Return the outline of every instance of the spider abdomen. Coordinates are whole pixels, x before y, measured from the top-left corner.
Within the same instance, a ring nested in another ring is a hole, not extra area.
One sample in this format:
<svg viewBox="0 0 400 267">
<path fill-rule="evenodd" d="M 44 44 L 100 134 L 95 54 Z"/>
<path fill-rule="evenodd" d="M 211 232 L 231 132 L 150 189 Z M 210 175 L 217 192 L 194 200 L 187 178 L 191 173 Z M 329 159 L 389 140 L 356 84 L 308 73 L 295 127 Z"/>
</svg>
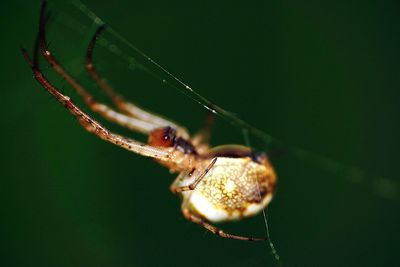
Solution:
<svg viewBox="0 0 400 267">
<path fill-rule="evenodd" d="M 188 208 L 194 213 L 211 222 L 231 221 L 255 215 L 259 212 L 271 201 L 275 187 L 276 177 L 274 170 L 266 159 L 261 163 L 255 162 L 249 157 L 238 158 L 218 157 L 213 167 L 196 187 L 193 191 L 183 192 L 184 204 Z"/>
</svg>

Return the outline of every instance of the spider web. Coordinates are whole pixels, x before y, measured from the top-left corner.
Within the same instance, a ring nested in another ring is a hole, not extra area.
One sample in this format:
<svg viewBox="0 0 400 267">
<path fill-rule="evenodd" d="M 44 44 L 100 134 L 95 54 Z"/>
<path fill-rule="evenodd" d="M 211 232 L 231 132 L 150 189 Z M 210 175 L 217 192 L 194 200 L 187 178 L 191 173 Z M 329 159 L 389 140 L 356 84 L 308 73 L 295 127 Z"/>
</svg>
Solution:
<svg viewBox="0 0 400 267">
<path fill-rule="evenodd" d="M 381 197 L 397 201 L 399 200 L 399 188 L 397 182 L 389 178 L 379 175 L 369 174 L 361 169 L 356 167 L 349 166 L 299 147 L 292 146 L 274 137 L 241 119 L 237 114 L 228 111 L 207 99 L 179 78 L 170 72 L 150 57 L 136 47 L 115 30 L 111 26 L 107 25 L 107 30 L 119 43 L 101 36 L 98 44 L 109 50 L 113 54 L 127 63 L 129 68 L 133 71 L 139 69 L 151 75 L 156 79 L 170 87 L 184 94 L 194 102 L 226 121 L 243 132 L 243 138 L 247 144 L 249 141 L 250 135 L 262 140 L 265 150 L 281 149 L 286 154 L 314 164 L 324 170 L 338 174 L 341 178 L 353 183 L 358 183 L 367 185 L 370 191 Z M 77 25 L 78 21 L 66 13 L 59 14 L 65 17 L 60 20 L 70 27 L 77 28 L 86 33 L 89 28 L 95 29 L 100 26 L 106 23 L 81 2 L 73 0 L 70 3 L 91 20 L 94 25 Z M 125 49 L 119 45 L 126 45 Z"/>
<path fill-rule="evenodd" d="M 227 122 L 242 133 L 243 141 L 246 145 L 251 146 L 253 140 L 261 140 L 256 146 L 257 149 L 273 153 L 275 151 L 283 151 L 283 157 L 289 157 L 303 162 L 330 174 L 326 176 L 338 178 L 351 184 L 355 184 L 366 189 L 372 194 L 393 202 L 399 202 L 399 185 L 395 180 L 379 175 L 373 175 L 359 168 L 347 165 L 317 154 L 302 148 L 290 145 L 286 142 L 282 141 L 278 138 L 274 137 L 241 119 L 238 115 L 231 112 L 213 103 L 175 75 L 171 73 L 157 62 L 136 47 L 115 30 L 107 24 L 107 36 L 103 36 L 99 39 L 98 44 L 107 50 L 113 55 L 125 63 L 131 71 L 142 71 L 150 75 L 161 83 L 183 94 L 193 102 Z M 78 1 L 73 0 L 67 5 L 71 5 L 72 9 L 74 13 L 79 13 L 91 23 L 85 23 L 78 19 L 77 16 L 62 10 L 68 10 L 63 7 L 59 9 L 59 21 L 67 27 L 72 29 L 81 31 L 84 34 L 91 32 L 99 26 L 105 24 L 102 20 L 86 6 Z M 279 265 L 282 264 L 279 254 L 270 238 L 269 244 L 271 253 Z M 266 235 L 270 237 L 269 227 L 267 217 L 267 210 L 263 212 Z M 85 37 L 90 38 L 91 34 Z"/>
</svg>

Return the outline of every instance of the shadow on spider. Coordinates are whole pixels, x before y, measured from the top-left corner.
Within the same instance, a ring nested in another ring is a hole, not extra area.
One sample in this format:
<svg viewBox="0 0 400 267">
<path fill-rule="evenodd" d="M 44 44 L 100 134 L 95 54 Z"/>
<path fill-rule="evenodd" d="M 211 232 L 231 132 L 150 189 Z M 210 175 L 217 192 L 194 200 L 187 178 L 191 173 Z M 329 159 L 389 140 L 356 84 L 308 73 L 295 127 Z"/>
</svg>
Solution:
<svg viewBox="0 0 400 267">
<path fill-rule="evenodd" d="M 63 68 L 46 45 L 46 11 L 47 1 L 43 1 L 40 14 L 39 31 L 32 60 L 25 49 L 22 50 L 23 55 L 33 71 L 35 79 L 61 104 L 75 117 L 85 130 L 94 134 L 104 140 L 143 156 L 153 158 L 160 164 L 166 167 L 172 172 L 179 174 L 170 187 L 172 193 L 181 195 L 182 199 L 181 211 L 184 217 L 221 237 L 250 241 L 267 240 L 263 237 L 251 237 L 232 234 L 227 233 L 216 227 L 212 223 L 237 220 L 255 215 L 264 209 L 272 199 L 276 185 L 276 174 L 266 155 L 262 153 L 254 153 L 250 148 L 239 145 L 226 145 L 210 148 L 208 142 L 212 126 L 212 118 L 207 119 L 204 129 L 195 135 L 191 137 L 185 128 L 175 123 L 155 115 L 138 107 L 117 94 L 114 90 L 97 72 L 92 61 L 92 55 L 97 39 L 104 30 L 104 26 L 99 27 L 88 45 L 86 52 L 86 69 L 97 85 L 109 96 L 116 108 L 111 107 L 99 102 Z M 40 52 L 56 72 L 72 86 L 83 99 L 86 105 L 93 111 L 110 121 L 140 133 L 148 135 L 148 145 L 111 132 L 78 107 L 69 97 L 63 94 L 49 82 L 39 68 L 39 56 Z"/>
</svg>

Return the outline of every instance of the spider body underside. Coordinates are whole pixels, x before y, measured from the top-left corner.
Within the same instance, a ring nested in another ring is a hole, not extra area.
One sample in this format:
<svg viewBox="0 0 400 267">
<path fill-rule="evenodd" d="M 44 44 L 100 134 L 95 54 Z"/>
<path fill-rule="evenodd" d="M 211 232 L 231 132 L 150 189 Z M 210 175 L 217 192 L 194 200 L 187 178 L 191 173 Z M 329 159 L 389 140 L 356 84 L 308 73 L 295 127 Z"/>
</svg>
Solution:
<svg viewBox="0 0 400 267">
<path fill-rule="evenodd" d="M 35 79 L 68 110 L 86 130 L 109 142 L 143 156 L 154 158 L 157 162 L 166 167 L 172 172 L 180 174 L 170 186 L 172 192 L 180 195 L 182 199 L 181 209 L 185 218 L 202 226 L 213 233 L 222 237 L 244 240 L 265 240 L 264 236 L 259 238 L 230 234 L 223 231 L 211 224 L 219 222 L 236 220 L 255 215 L 265 208 L 272 199 L 276 185 L 276 174 L 266 155 L 262 153 L 255 153 L 248 147 L 237 145 L 227 145 L 211 148 L 207 145 L 210 134 L 212 120 L 208 119 L 205 128 L 193 137 L 189 135 L 186 129 L 170 121 L 150 113 L 123 99 L 96 71 L 92 62 L 92 55 L 95 44 L 104 27 L 99 27 L 89 44 L 86 53 L 86 68 L 89 74 L 100 88 L 105 91 L 116 106 L 117 110 L 102 103 L 97 102 L 94 97 L 73 78 L 58 62 L 46 45 L 45 30 L 46 19 L 45 14 L 47 1 L 43 1 L 40 16 L 39 31 L 32 61 L 25 49 L 22 53 L 32 69 Z M 39 69 L 38 58 L 40 52 L 58 74 L 64 78 L 78 93 L 90 109 L 111 121 L 135 131 L 148 135 L 148 145 L 111 132 L 82 110 L 50 83 Z"/>
</svg>

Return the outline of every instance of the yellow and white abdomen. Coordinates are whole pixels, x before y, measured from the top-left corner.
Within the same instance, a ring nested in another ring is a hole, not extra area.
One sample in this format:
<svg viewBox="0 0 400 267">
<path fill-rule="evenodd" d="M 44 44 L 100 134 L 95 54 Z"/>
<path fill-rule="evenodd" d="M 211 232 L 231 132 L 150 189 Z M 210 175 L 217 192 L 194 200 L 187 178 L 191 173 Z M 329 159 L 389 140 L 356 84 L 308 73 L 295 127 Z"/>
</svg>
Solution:
<svg viewBox="0 0 400 267">
<path fill-rule="evenodd" d="M 272 167 L 266 158 L 261 160 L 261 162 L 255 162 L 249 157 L 238 158 L 218 157 L 214 165 L 206 175 L 199 183 L 194 190 L 182 192 L 183 200 L 183 206 L 188 209 L 193 213 L 211 222 L 218 222 L 235 220 L 255 215 L 259 212 L 271 201 L 275 187 L 276 181 L 276 175 Z M 201 174 L 210 162 L 206 162 L 202 170 L 198 170 L 191 177 Z M 189 179 L 183 179 L 180 184 L 185 186 Z"/>
</svg>

